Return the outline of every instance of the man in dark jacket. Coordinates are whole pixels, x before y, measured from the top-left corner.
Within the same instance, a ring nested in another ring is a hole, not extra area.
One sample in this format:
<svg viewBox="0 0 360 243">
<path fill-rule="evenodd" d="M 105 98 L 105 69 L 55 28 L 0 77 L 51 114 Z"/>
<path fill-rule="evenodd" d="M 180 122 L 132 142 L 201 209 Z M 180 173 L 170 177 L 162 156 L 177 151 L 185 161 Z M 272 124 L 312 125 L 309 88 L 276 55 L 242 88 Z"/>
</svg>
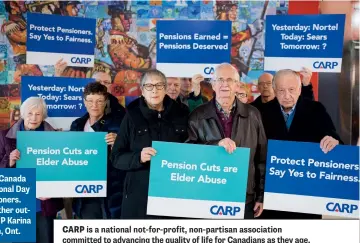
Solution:
<svg viewBox="0 0 360 243">
<path fill-rule="evenodd" d="M 121 217 L 125 219 L 143 219 L 152 217 L 147 215 L 147 208 L 150 166 L 151 157 L 155 155 L 156 151 L 151 146 L 153 141 L 175 142 L 180 143 L 185 142 L 188 136 L 187 131 L 188 110 L 184 108 L 179 104 L 166 95 L 167 80 L 161 72 L 156 70 L 151 70 L 146 72 L 141 81 L 142 97 L 135 100 L 127 106 L 127 113 L 121 125 L 119 135 L 116 139 L 112 152 L 111 159 L 114 167 L 127 172 L 125 182 Z"/>
<path fill-rule="evenodd" d="M 88 112 L 82 117 L 75 120 L 71 126 L 71 131 L 90 132 L 109 132 L 105 138 L 108 144 L 108 155 L 110 155 L 112 146 L 120 127 L 123 118 L 117 114 L 110 113 L 106 113 L 107 100 L 109 95 L 105 86 L 97 82 L 93 82 L 88 84 L 85 88 L 84 93 L 84 102 Z M 74 199 L 74 210 L 77 216 L 84 219 L 100 219 L 107 218 L 118 219 L 120 218 L 122 197 L 123 183 L 125 176 L 125 172 L 113 168 L 112 164 L 108 162 L 107 169 L 107 198 L 80 198 Z"/>
<path fill-rule="evenodd" d="M 301 81 L 299 76 L 295 71 L 289 70 L 280 70 L 275 74 L 273 86 L 276 98 L 267 103 L 263 111 L 263 121 L 267 139 L 307 142 L 320 143 L 320 148 L 326 153 L 332 150 L 337 144 L 342 143 L 337 133 L 330 117 L 321 103 L 301 97 Z M 321 215 L 317 215 L 267 210 L 265 210 L 262 218 L 281 219 L 321 219 Z"/>
<path fill-rule="evenodd" d="M 212 86 L 215 93 L 215 98 L 207 103 L 200 106 L 193 111 L 189 119 L 189 142 L 194 143 L 216 145 L 222 146 L 230 153 L 234 151 L 236 147 L 245 147 L 250 148 L 250 152 L 247 195 L 246 194 L 245 218 L 252 218 L 257 217 L 262 214 L 263 205 L 264 183 L 267 141 L 265 135 L 260 113 L 257 109 L 250 105 L 244 104 L 235 98 L 235 90 L 240 78 L 238 72 L 232 65 L 226 63 L 218 66 L 215 71 Z"/>
<path fill-rule="evenodd" d="M 275 98 L 275 94 L 273 88 L 273 75 L 265 72 L 259 77 L 258 82 L 258 87 L 260 92 L 260 96 L 255 99 L 251 104 L 252 105 L 256 107 L 260 112 L 262 112 L 266 103 L 273 100 Z M 311 82 L 312 73 L 310 69 L 306 68 L 303 68 L 299 73 L 302 77 L 301 81 L 302 83 L 302 88 L 301 96 L 302 96 L 307 99 L 314 100 L 313 88 Z"/>
</svg>

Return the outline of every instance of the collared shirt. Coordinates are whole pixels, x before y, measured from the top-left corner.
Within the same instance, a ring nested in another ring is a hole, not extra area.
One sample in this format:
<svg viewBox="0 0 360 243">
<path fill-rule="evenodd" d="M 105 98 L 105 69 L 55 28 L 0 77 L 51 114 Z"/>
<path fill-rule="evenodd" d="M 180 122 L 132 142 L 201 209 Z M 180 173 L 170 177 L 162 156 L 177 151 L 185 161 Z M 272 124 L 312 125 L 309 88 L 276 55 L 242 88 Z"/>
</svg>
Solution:
<svg viewBox="0 0 360 243">
<path fill-rule="evenodd" d="M 231 138 L 232 129 L 233 121 L 233 115 L 234 111 L 236 108 L 236 100 L 235 100 L 232 106 L 231 111 L 230 113 L 226 113 L 219 103 L 216 101 L 215 100 L 216 112 L 218 116 L 222 127 L 224 132 L 225 137 L 230 138 Z"/>
<path fill-rule="evenodd" d="M 224 115 L 225 119 L 229 119 L 234 110 L 235 110 L 236 106 L 236 101 L 235 99 L 231 108 L 230 113 L 225 112 L 225 111 L 217 101 L 215 101 L 216 106 L 217 110 L 218 111 Z"/>
<path fill-rule="evenodd" d="M 296 103 L 293 108 L 290 111 L 286 112 L 284 110 L 282 106 L 280 104 L 281 111 L 283 115 L 286 125 L 287 129 L 289 130 L 290 127 L 295 113 Z"/>
</svg>

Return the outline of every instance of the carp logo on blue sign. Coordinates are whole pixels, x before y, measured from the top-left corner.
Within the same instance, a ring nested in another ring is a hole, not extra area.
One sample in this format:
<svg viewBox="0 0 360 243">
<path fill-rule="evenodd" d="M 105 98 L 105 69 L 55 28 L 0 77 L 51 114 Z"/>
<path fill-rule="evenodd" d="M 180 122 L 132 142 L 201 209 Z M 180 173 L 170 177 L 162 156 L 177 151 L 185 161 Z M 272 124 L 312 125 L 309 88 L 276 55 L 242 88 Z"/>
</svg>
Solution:
<svg viewBox="0 0 360 243">
<path fill-rule="evenodd" d="M 333 69 L 338 66 L 338 62 L 323 62 L 317 61 L 313 63 L 313 67 L 316 69 Z"/>
<path fill-rule="evenodd" d="M 214 68 L 212 67 L 205 67 L 204 72 L 206 74 L 213 74 L 214 72 Z"/>
<path fill-rule="evenodd" d="M 77 185 L 75 188 L 75 192 L 83 194 L 84 193 L 99 193 L 103 188 L 103 186 L 101 185 Z"/>
<path fill-rule="evenodd" d="M 226 215 L 233 216 L 234 216 L 241 211 L 240 207 L 236 206 L 221 206 L 215 205 L 210 208 L 210 213 L 214 215 L 221 215 L 228 216 Z"/>
<path fill-rule="evenodd" d="M 343 204 L 331 202 L 330 202 L 326 205 L 326 209 L 331 212 L 349 213 L 351 214 L 355 211 L 358 210 L 358 205 L 353 204 L 349 204 L 343 203 Z"/>
<path fill-rule="evenodd" d="M 71 59 L 71 63 L 78 64 L 89 64 L 87 63 L 91 62 L 92 58 L 84 58 L 76 57 L 72 57 Z"/>
</svg>

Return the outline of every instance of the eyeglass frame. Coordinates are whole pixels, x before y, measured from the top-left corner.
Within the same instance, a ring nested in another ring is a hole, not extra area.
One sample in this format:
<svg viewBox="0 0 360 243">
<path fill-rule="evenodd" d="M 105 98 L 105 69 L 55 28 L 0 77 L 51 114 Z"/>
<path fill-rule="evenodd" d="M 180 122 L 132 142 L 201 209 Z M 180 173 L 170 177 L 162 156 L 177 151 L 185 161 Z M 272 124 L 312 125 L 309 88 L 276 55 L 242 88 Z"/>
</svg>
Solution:
<svg viewBox="0 0 360 243">
<path fill-rule="evenodd" d="M 154 87 L 156 87 L 156 90 L 165 90 L 167 85 L 166 83 L 162 82 L 156 84 L 146 83 L 141 86 L 147 91 L 153 91 Z M 150 88 L 151 85 L 151 89 L 147 89 Z M 147 85 L 149 86 L 146 86 Z M 159 87 L 161 88 L 158 88 Z"/>
<path fill-rule="evenodd" d="M 103 100 L 99 101 L 99 100 L 94 101 L 90 100 L 92 101 L 86 100 L 86 98 L 84 98 L 84 101 L 90 105 L 91 106 L 95 105 L 94 104 L 98 105 L 102 105 L 106 104 L 107 100 L 108 99 L 106 99 L 102 101 Z"/>
</svg>

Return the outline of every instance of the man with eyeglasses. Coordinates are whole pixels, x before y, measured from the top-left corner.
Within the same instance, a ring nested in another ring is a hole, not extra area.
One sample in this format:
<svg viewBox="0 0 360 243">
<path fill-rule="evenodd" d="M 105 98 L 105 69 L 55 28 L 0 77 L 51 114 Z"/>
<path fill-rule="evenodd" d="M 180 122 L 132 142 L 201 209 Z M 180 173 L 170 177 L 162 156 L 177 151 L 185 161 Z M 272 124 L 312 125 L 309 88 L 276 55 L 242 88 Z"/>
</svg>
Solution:
<svg viewBox="0 0 360 243">
<path fill-rule="evenodd" d="M 260 92 L 260 96 L 254 100 L 251 104 L 252 105 L 256 107 L 261 113 L 264 107 L 264 104 L 274 99 L 275 97 L 274 91 L 272 85 L 273 87 L 273 75 L 269 73 L 265 72 L 259 77 L 258 82 L 258 88 Z M 313 88 L 311 82 L 312 72 L 310 69 L 303 67 L 299 73 L 302 78 L 301 77 L 302 87 L 302 96 L 309 99 L 314 100 Z"/>
<path fill-rule="evenodd" d="M 260 216 L 263 210 L 263 203 L 266 153 L 267 141 L 264 130 L 260 113 L 256 108 L 248 104 L 244 104 L 235 98 L 235 93 L 236 87 L 240 81 L 240 77 L 238 71 L 230 63 L 223 63 L 216 67 L 213 80 L 211 81 L 212 87 L 215 93 L 215 97 L 207 103 L 196 108 L 190 116 L 188 129 L 189 133 L 189 143 L 216 145 L 223 146 L 228 153 L 232 153 L 238 147 L 245 147 L 250 148 L 250 153 L 248 179 L 248 185 L 246 199 L 245 213 L 244 217 L 248 219 Z"/>
<path fill-rule="evenodd" d="M 328 153 L 337 145 L 342 142 L 336 131 L 332 121 L 324 106 L 321 103 L 307 99 L 301 96 L 302 89 L 301 88 L 302 85 L 299 74 L 293 70 L 285 69 L 277 72 L 274 77 L 273 86 L 275 93 L 275 98 L 264 105 L 263 114 L 263 122 L 267 139 L 318 143 L 319 147 L 324 153 Z M 321 219 L 321 215 L 305 214 L 279 211 L 265 210 L 262 218 L 279 219 Z"/>
</svg>

